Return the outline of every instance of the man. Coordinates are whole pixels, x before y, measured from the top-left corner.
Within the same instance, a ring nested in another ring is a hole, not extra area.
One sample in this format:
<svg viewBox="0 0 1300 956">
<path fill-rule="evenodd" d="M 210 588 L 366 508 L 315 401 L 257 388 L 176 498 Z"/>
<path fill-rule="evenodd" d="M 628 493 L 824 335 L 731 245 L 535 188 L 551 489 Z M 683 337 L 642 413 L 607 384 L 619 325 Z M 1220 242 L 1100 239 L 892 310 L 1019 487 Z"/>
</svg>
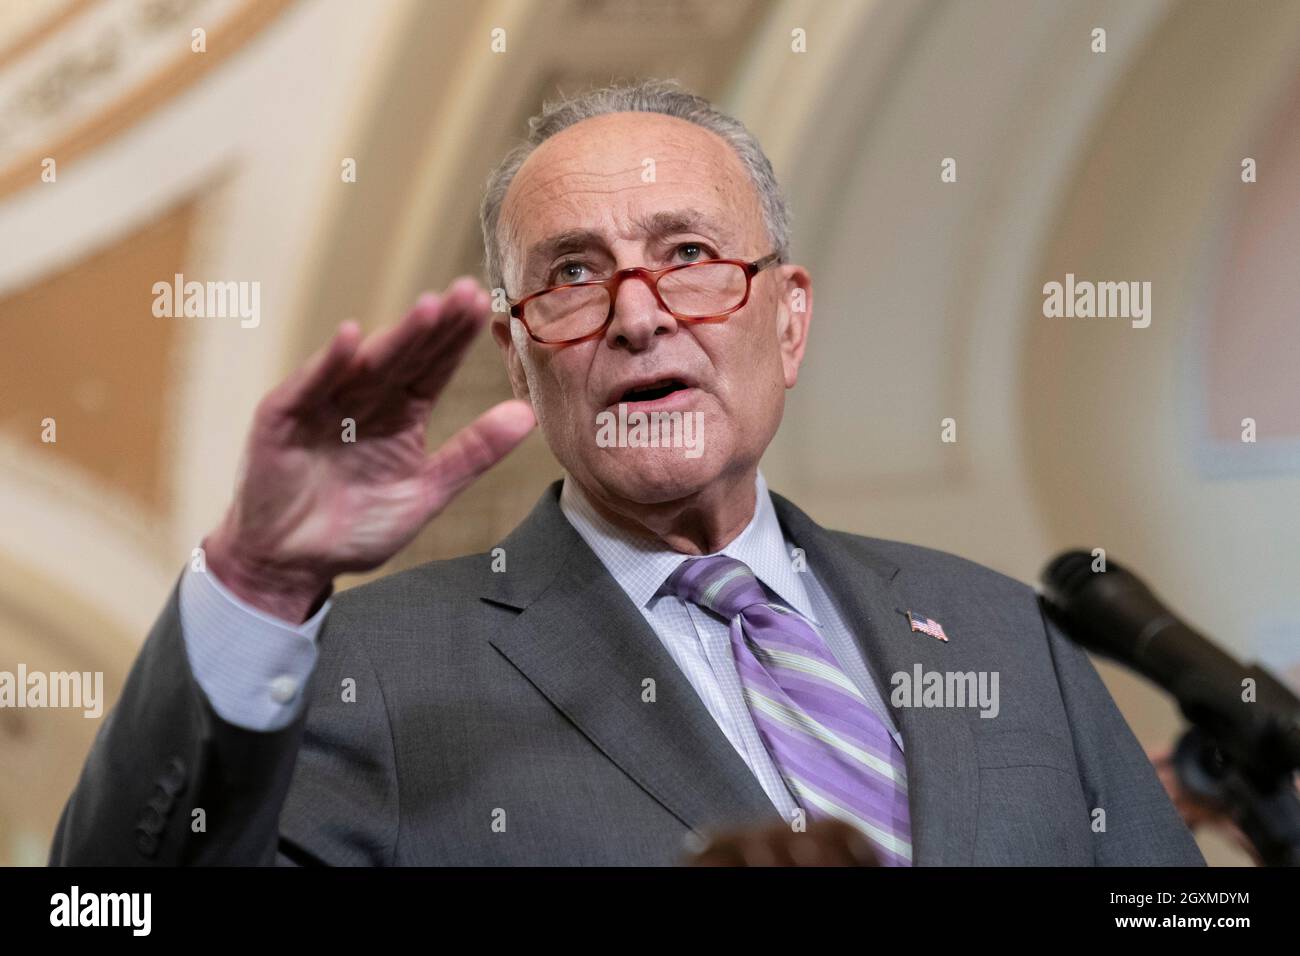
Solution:
<svg viewBox="0 0 1300 956">
<path fill-rule="evenodd" d="M 183 572 L 90 756 L 54 839 L 53 863 L 668 864 L 719 831 L 763 835 L 710 862 L 845 861 L 914 864 L 1201 864 L 1200 855 L 1087 658 L 1046 623 L 1030 588 L 952 555 L 825 530 L 766 486 L 758 467 L 804 357 L 812 313 L 811 275 L 789 260 L 787 214 L 769 162 L 741 124 L 667 83 L 602 89 L 548 108 L 491 178 L 482 213 L 489 279 L 512 303 L 490 321 L 515 393 L 426 457 L 425 426 L 441 389 L 490 311 L 490 296 L 469 279 L 420 300 L 400 324 L 363 342 L 352 323 L 258 406 L 234 503 L 205 543 L 206 570 Z M 524 438 L 536 420 L 566 474 L 493 552 L 425 565 L 331 597 L 334 577 L 384 563 L 459 492 Z M 897 693 L 907 679 L 932 674 L 995 680 L 982 710 L 940 695 Z M 355 442 L 340 441 L 342 420 L 355 421 Z"/>
</svg>

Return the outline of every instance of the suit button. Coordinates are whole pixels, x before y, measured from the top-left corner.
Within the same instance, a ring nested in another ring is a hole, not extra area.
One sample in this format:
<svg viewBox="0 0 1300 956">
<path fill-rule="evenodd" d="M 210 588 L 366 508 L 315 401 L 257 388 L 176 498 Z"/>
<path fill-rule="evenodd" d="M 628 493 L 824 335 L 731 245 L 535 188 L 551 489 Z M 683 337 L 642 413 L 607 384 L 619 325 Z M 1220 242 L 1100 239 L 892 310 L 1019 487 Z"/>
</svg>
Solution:
<svg viewBox="0 0 1300 956">
<path fill-rule="evenodd" d="M 159 779 L 158 784 L 166 793 L 173 797 L 181 792 L 184 788 L 186 780 L 185 763 L 178 757 L 172 757 L 163 776 Z"/>
<path fill-rule="evenodd" d="M 136 845 L 139 852 L 143 855 L 152 857 L 156 854 L 159 843 L 158 837 L 154 834 L 145 832 L 141 830 L 136 830 Z"/>
<path fill-rule="evenodd" d="M 174 800 L 171 794 L 164 789 L 160 784 L 158 788 L 158 792 L 147 802 L 147 807 L 154 810 L 163 817 L 166 817 L 170 812 L 174 804 Z"/>
<path fill-rule="evenodd" d="M 142 811 L 137 822 L 137 830 L 156 835 L 162 831 L 165 821 L 165 816 L 151 801 Z"/>
</svg>

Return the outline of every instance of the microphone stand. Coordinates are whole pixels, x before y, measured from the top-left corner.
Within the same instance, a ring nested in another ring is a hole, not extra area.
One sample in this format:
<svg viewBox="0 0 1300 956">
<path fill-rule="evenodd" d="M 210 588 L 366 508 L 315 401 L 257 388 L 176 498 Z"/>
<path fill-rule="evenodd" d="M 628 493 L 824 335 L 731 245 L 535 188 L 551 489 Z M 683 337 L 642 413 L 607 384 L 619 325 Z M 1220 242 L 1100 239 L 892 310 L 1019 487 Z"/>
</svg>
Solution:
<svg viewBox="0 0 1300 956">
<path fill-rule="evenodd" d="M 1244 762 L 1229 755 L 1207 728 L 1193 724 L 1179 739 L 1172 758 L 1173 767 L 1183 789 L 1225 809 L 1258 852 L 1264 865 L 1282 867 L 1300 866 L 1300 798 L 1297 794 L 1293 767 L 1260 767 L 1258 761 Z"/>
<path fill-rule="evenodd" d="M 1244 672 L 1256 684 L 1257 702 L 1245 705 L 1223 684 L 1193 674 L 1178 682 L 1175 697 L 1191 726 L 1177 743 L 1171 763 L 1183 788 L 1225 809 L 1257 851 L 1266 867 L 1300 866 L 1300 795 L 1297 791 L 1296 772 L 1300 764 L 1300 744 L 1295 733 L 1298 719 L 1292 694 L 1272 673 L 1256 665 Z"/>
</svg>

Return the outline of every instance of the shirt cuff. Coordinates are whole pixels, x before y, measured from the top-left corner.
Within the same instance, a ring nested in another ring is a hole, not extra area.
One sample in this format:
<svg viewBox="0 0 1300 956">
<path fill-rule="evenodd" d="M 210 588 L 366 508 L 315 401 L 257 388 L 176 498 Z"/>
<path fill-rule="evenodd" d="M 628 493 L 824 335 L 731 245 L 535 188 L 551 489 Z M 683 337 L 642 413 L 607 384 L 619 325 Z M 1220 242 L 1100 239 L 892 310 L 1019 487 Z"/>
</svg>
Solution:
<svg viewBox="0 0 1300 956">
<path fill-rule="evenodd" d="M 282 729 L 296 719 L 305 705 L 305 689 L 318 655 L 316 639 L 333 601 L 328 599 L 311 618 L 297 626 L 265 613 L 237 597 L 210 572 L 186 568 L 180 584 L 179 609 L 183 640 L 193 675 L 219 717 L 229 723 L 250 730 L 268 732 Z"/>
</svg>

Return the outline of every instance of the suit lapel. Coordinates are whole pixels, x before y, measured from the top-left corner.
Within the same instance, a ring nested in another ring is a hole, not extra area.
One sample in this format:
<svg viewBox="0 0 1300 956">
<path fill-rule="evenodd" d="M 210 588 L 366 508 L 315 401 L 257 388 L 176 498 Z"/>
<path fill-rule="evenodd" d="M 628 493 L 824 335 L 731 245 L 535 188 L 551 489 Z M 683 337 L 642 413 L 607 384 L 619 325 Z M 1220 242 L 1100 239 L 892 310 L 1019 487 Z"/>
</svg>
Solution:
<svg viewBox="0 0 1300 956">
<path fill-rule="evenodd" d="M 508 572 L 489 576 L 483 599 L 521 609 L 514 622 L 490 638 L 491 643 L 612 761 L 688 827 L 705 830 L 765 818 L 780 819 L 775 808 L 636 607 L 565 518 L 558 505 L 559 481 L 549 488 L 527 519 L 503 542 Z M 654 702 L 644 700 L 648 680 L 654 681 Z"/>
<path fill-rule="evenodd" d="M 809 569 L 832 598 L 862 650 L 883 699 L 891 702 L 891 675 L 902 672 L 912 675 L 917 664 L 926 672 L 952 669 L 944 657 L 945 643 L 912 631 L 904 612 L 909 609 L 903 597 L 899 569 L 848 537 L 827 532 L 782 496 L 772 494 L 775 508 L 788 538 L 805 552 Z M 904 745 L 908 777 L 914 865 L 969 865 L 973 863 L 979 780 L 974 741 L 965 712 L 958 708 L 892 707 Z"/>
</svg>

